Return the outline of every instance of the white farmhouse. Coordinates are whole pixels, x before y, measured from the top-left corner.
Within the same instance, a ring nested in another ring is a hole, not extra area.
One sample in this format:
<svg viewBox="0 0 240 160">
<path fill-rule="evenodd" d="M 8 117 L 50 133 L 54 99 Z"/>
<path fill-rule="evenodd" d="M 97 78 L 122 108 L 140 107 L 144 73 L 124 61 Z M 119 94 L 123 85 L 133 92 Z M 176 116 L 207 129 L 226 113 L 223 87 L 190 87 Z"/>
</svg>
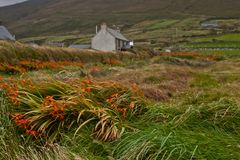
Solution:
<svg viewBox="0 0 240 160">
<path fill-rule="evenodd" d="M 110 51 L 123 50 L 131 47 L 130 44 L 131 41 L 123 36 L 118 30 L 114 30 L 108 27 L 107 26 L 104 22 L 101 26 L 101 27 L 100 31 L 97 32 L 95 36 L 92 40 L 92 44 L 91 45 L 92 49 L 94 49 L 102 51 Z"/>
</svg>

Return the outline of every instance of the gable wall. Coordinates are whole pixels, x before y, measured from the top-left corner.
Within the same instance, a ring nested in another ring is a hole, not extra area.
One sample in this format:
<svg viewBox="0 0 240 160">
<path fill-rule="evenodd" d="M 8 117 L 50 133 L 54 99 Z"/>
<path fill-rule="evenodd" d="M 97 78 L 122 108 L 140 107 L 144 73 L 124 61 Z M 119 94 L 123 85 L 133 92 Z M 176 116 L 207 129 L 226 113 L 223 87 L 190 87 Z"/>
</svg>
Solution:
<svg viewBox="0 0 240 160">
<path fill-rule="evenodd" d="M 106 51 L 112 51 L 116 50 L 116 46 L 115 39 L 112 35 L 105 30 L 100 30 L 96 36 L 92 39 L 92 48 L 97 50 Z"/>
</svg>

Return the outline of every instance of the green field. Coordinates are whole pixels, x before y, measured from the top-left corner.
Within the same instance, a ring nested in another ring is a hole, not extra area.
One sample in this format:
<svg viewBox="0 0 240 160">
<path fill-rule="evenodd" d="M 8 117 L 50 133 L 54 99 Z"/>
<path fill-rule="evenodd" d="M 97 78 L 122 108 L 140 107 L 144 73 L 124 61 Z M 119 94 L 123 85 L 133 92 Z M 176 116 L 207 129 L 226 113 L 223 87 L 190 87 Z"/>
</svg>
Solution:
<svg viewBox="0 0 240 160">
<path fill-rule="evenodd" d="M 225 34 L 217 36 L 208 36 L 200 38 L 195 38 L 191 40 L 192 41 L 181 45 L 180 46 L 184 48 L 196 48 L 194 49 L 201 48 L 217 48 L 221 49 L 222 48 L 226 48 L 239 49 L 240 47 L 240 34 L 238 33 L 233 33 L 229 34 Z"/>
<path fill-rule="evenodd" d="M 150 30 L 165 29 L 172 26 L 173 25 L 179 22 L 179 20 L 162 20 L 158 22 L 157 22 L 148 28 Z"/>
<path fill-rule="evenodd" d="M 197 38 L 192 41 L 196 42 L 212 42 L 217 41 L 232 42 L 236 42 L 240 41 L 240 34 L 238 33 L 233 33 L 231 34 L 226 34 L 218 36 L 209 37 L 203 38 Z"/>
<path fill-rule="evenodd" d="M 209 51 L 201 51 L 205 54 L 210 54 L 208 55 L 214 54 L 226 56 L 229 57 L 227 56 L 232 57 L 230 56 L 234 57 L 236 56 L 236 57 L 240 56 L 240 50 L 219 50 L 213 51 L 207 50 Z"/>
<path fill-rule="evenodd" d="M 221 28 L 210 29 L 201 27 L 200 23 L 206 19 L 205 17 L 191 17 L 193 18 L 173 19 L 145 20 L 137 23 L 133 25 L 126 26 L 122 26 L 122 33 L 128 38 L 134 41 L 136 46 L 146 46 L 151 48 L 160 49 L 167 47 L 174 46 L 178 45 L 183 48 L 235 48 L 239 48 L 239 42 L 240 38 L 239 33 L 233 33 L 229 28 L 229 27 L 235 30 L 235 32 L 238 32 L 240 24 L 238 19 L 231 20 L 231 22 L 228 20 L 223 20 L 217 23 L 224 24 L 229 22 L 228 26 L 223 25 Z M 48 36 L 32 37 L 20 39 L 21 42 L 28 43 L 32 43 L 45 44 L 49 42 L 55 42 L 64 43 L 66 47 L 71 44 L 91 44 L 91 39 L 94 35 L 94 31 L 91 33 L 82 33 L 76 32 L 75 34 L 71 33 L 52 36 Z M 110 23 L 108 27 L 112 27 Z"/>
<path fill-rule="evenodd" d="M 153 20 L 145 20 L 139 23 L 127 27 L 123 27 L 122 33 L 129 39 L 134 40 L 135 44 L 140 46 L 144 45 L 149 47 L 156 48 L 169 46 L 170 44 L 177 43 L 180 41 L 186 40 L 194 36 L 206 36 L 210 34 L 210 30 L 202 28 L 199 24 L 201 20 L 204 20 L 204 18 L 186 18 L 182 20 L 175 19 Z M 47 36 L 33 37 L 20 39 L 20 41 L 25 43 L 32 42 L 43 44 L 47 42 L 62 42 L 67 45 L 72 44 L 89 44 L 91 41 L 91 39 L 94 35 L 94 31 L 90 34 L 86 34 L 88 33 L 83 34 L 79 33 L 75 34 L 70 33 L 69 35 L 64 36 L 55 35 L 57 36 Z M 111 24 L 108 25 L 111 27 Z"/>
<path fill-rule="evenodd" d="M 84 159 L 96 160 L 119 159 L 140 160 L 151 159 L 191 159 L 239 159 L 240 103 L 239 85 L 240 79 L 240 57 L 239 51 L 206 51 L 202 53 L 190 52 L 178 52 L 170 54 L 161 54 L 147 59 L 143 55 L 130 58 L 126 55 L 124 59 L 112 54 L 106 55 L 85 50 L 84 58 L 68 59 L 53 56 L 61 51 L 61 57 L 73 51 L 68 49 L 48 48 L 41 47 L 36 49 L 20 44 L 10 44 L 1 42 L 1 46 L 5 51 L 0 62 L 11 67 L 25 67 L 29 69 L 19 74 L 1 70 L 0 75 L 1 93 L 0 104 L 0 159 L 24 159 L 28 160 L 51 159 L 69 160 Z M 66 60 L 70 61 L 67 65 L 50 68 L 34 68 L 34 62 L 40 61 L 55 64 Z M 15 61 L 3 61 L 6 56 L 16 55 Z M 123 112 L 121 111 L 130 104 L 134 112 Z M 94 54 L 101 54 L 101 57 L 89 60 Z M 76 62 L 82 62 L 84 66 L 75 66 Z M 117 104 L 108 106 L 110 102 L 116 100 Z M 25 119 L 21 119 L 16 113 L 21 113 Z M 32 129 L 26 133 L 23 124 L 27 125 L 26 129 Z M 75 51 L 73 55 L 83 54 L 79 51 Z M 26 58 L 22 53 L 31 52 Z M 56 104 L 61 104 L 59 110 L 56 110 Z M 95 127 L 96 123 L 101 124 L 101 127 Z M 48 55 L 48 58 L 36 58 Z M 18 85 L 13 85 L 18 81 Z"/>
<path fill-rule="evenodd" d="M 195 49 L 200 48 L 220 48 L 218 49 L 224 48 L 228 48 L 239 49 L 240 47 L 240 41 L 238 42 L 229 42 L 223 41 L 220 41 L 216 42 L 205 42 L 193 43 L 189 43 L 183 46 L 183 47 L 190 48 L 197 48 Z"/>
</svg>

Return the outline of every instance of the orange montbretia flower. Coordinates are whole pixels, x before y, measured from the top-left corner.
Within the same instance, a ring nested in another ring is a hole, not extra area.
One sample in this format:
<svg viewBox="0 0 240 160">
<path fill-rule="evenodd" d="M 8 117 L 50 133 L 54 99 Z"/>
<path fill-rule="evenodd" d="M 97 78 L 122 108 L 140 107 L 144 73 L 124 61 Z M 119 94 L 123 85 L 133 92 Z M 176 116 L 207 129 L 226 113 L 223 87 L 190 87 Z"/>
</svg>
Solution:
<svg viewBox="0 0 240 160">
<path fill-rule="evenodd" d="M 100 71 L 100 68 L 97 66 L 93 66 L 89 69 L 92 71 Z"/>
<path fill-rule="evenodd" d="M 49 114 L 53 117 L 58 119 L 62 119 L 61 120 L 65 118 L 65 116 L 63 112 L 66 107 L 65 105 L 61 103 L 56 100 L 55 100 L 53 96 L 49 96 L 45 97 L 42 104 L 43 108 L 44 111 L 46 108 L 50 108 L 51 112 Z"/>
<path fill-rule="evenodd" d="M 123 117 L 126 118 L 127 114 L 128 108 L 118 108 L 117 110 L 121 112 L 122 112 Z"/>
<path fill-rule="evenodd" d="M 28 79 L 19 79 L 21 80 L 16 79 L 15 80 L 12 76 L 8 78 L 4 80 L 5 79 L 1 78 L 0 83 L 0 89 L 2 92 L 3 90 L 6 95 L 9 101 L 14 104 L 17 105 L 21 104 L 21 102 L 19 100 L 19 88 L 23 87 L 26 88 L 33 88 L 33 86 L 30 80 Z"/>
<path fill-rule="evenodd" d="M 50 112 L 50 115 L 53 115 L 51 116 L 62 120 L 62 118 L 63 120 L 65 116 L 63 112 L 65 107 L 66 106 L 54 106 L 53 110 Z"/>
<path fill-rule="evenodd" d="M 90 93 L 91 92 L 91 88 L 87 88 L 87 92 Z"/>
<path fill-rule="evenodd" d="M 5 81 L 4 83 L 4 78 L 0 76 L 0 91 L 7 88 L 8 86 L 8 85 Z"/>
<path fill-rule="evenodd" d="M 129 109 L 134 109 L 135 107 L 135 102 L 131 102 L 129 106 L 131 108 Z"/>
<path fill-rule="evenodd" d="M 92 81 L 89 79 L 85 80 L 82 80 L 82 83 L 85 84 L 92 84 Z"/>
<path fill-rule="evenodd" d="M 84 93 L 91 93 L 91 88 L 83 88 L 81 91 Z"/>
<path fill-rule="evenodd" d="M 26 134 L 36 137 L 40 135 L 40 132 L 33 130 L 26 130 Z"/>
<path fill-rule="evenodd" d="M 9 63 L 4 64 L 0 64 L 0 70 L 4 71 L 5 72 L 17 73 L 21 73 L 32 70 L 36 70 L 40 69 L 49 68 L 53 69 L 62 67 L 67 66 L 75 66 L 82 67 L 83 65 L 82 63 L 69 61 L 43 61 L 33 60 L 31 61 L 25 60 L 21 61 L 17 62 L 19 63 L 12 65 L 14 64 L 7 64 Z"/>
<path fill-rule="evenodd" d="M 12 117 L 14 121 L 17 125 L 18 127 L 24 129 L 26 134 L 29 135 L 36 137 L 41 135 L 40 132 L 38 132 L 32 129 L 31 124 L 30 126 L 30 121 L 29 119 L 24 117 L 22 114 L 16 113 L 13 115 L 12 116 Z"/>
<path fill-rule="evenodd" d="M 17 100 L 18 96 L 19 96 L 18 85 L 17 81 L 14 80 L 13 77 L 9 77 L 8 80 L 10 82 L 0 82 L 0 86 L 2 90 L 3 88 L 6 92 L 6 94 L 11 102 L 14 104 L 19 105 L 20 103 L 21 102 Z"/>
<path fill-rule="evenodd" d="M 107 99 L 106 102 L 110 103 L 114 103 L 112 102 L 120 97 L 119 93 L 115 93 L 111 95 L 110 98 Z M 110 106 L 114 107 L 118 105 L 117 104 L 113 104 Z"/>
</svg>

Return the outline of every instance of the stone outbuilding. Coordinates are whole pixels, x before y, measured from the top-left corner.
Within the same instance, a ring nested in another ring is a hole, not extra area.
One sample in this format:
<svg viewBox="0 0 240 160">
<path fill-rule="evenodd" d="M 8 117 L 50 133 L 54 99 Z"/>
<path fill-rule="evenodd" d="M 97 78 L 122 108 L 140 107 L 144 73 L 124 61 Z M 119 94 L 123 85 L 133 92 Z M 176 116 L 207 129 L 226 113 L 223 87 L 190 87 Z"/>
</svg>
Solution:
<svg viewBox="0 0 240 160">
<path fill-rule="evenodd" d="M 0 25 L 0 40 L 13 40 L 14 41 L 15 40 L 15 36 L 14 36 L 6 29 L 7 28 L 2 25 Z"/>
</svg>

